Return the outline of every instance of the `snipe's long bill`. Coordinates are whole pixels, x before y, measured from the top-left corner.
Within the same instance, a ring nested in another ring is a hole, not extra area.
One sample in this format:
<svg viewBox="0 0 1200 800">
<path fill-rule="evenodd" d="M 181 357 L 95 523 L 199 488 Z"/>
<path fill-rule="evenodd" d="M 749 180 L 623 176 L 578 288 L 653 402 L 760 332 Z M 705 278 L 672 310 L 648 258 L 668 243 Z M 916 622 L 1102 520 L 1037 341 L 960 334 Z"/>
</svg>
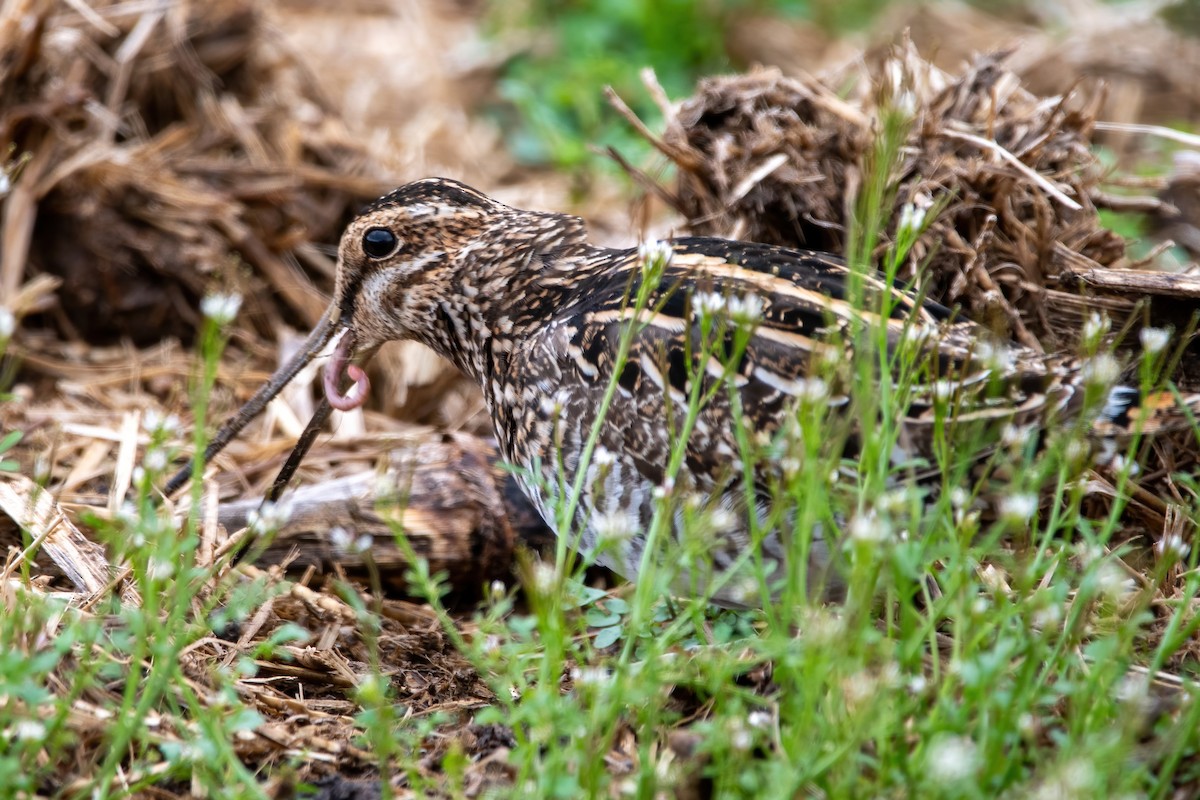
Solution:
<svg viewBox="0 0 1200 800">
<path fill-rule="evenodd" d="M 826 254 L 712 238 L 677 238 L 650 247 L 662 270 L 647 287 L 646 251 L 594 247 L 579 217 L 511 208 L 453 180 L 429 179 L 409 184 L 375 201 L 350 223 L 341 240 L 333 302 L 299 354 L 279 371 L 214 439 L 204 457 L 211 460 L 337 333 L 343 335 L 324 371 L 327 403 L 343 411 L 363 404 L 370 388 L 360 363 L 390 339 L 425 343 L 475 381 L 483 393 L 503 458 L 517 467 L 522 487 L 551 526 L 558 527 L 559 486 L 572 486 L 580 469 L 588 470 L 569 531 L 584 552 L 596 551 L 599 520 L 624 519 L 633 533 L 619 548 L 602 549 L 596 560 L 633 579 L 646 546 L 642 534 L 665 484 L 672 443 L 671 426 L 684 418 L 693 381 L 726 383 L 735 389 L 716 391 L 697 417 L 671 490 L 694 493 L 727 513 L 728 527 L 714 534 L 710 555 L 720 570 L 750 546 L 746 500 L 735 417 L 741 417 L 760 441 L 775 437 L 795 418 L 797 405 L 818 395 L 833 410 L 850 407 L 849 346 L 859 325 L 881 330 L 888 351 L 917 344 L 932 366 L 903 413 L 897 458 L 928 458 L 936 397 L 951 390 L 961 413 L 976 419 L 1028 424 L 1068 418 L 1083 406 L 1081 370 L 1069 359 L 1048 359 L 1020 347 L 994 345 L 977 325 L 953 319 L 948 310 L 868 275 L 853 277 L 843 262 Z M 748 339 L 732 376 L 717 359 L 696 363 L 704 315 L 747 327 Z M 810 549 L 810 572 L 833 586 L 830 549 L 819 538 Z M 599 457 L 584 467 L 580 458 L 613 379 L 609 409 L 599 425 Z M 769 486 L 783 468 L 779 463 L 754 464 L 754 486 Z M 786 550 L 779 535 L 770 534 L 759 545 L 767 559 L 781 559 Z M 1103 412 L 1110 421 L 1125 413 L 1131 397 L 1116 392 Z M 622 360 L 617 355 L 631 322 L 638 324 Z M 167 486 L 172 492 L 188 480 L 186 469 Z M 641 292 L 648 300 L 641 308 L 629 301 Z M 733 604 L 738 598 L 720 592 L 715 599 Z M 835 365 L 817 378 L 817 366 Z"/>
</svg>

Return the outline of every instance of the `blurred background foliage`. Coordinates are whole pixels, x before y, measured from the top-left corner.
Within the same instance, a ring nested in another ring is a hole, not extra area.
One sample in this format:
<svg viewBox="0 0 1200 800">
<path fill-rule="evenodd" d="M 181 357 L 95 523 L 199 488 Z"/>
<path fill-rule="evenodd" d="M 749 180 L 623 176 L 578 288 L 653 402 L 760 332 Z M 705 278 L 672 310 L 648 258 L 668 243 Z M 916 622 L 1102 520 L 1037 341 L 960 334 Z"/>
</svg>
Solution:
<svg viewBox="0 0 1200 800">
<path fill-rule="evenodd" d="M 689 95 L 698 77 L 752 66 L 734 61 L 727 52 L 725 36 L 735 17 L 753 15 L 807 20 L 834 36 L 864 26 L 889 4 L 889 0 L 604 0 L 528 0 L 514 4 L 492 0 L 486 26 L 490 36 L 509 43 L 515 51 L 505 65 L 499 88 L 506 105 L 492 109 L 503 125 L 511 152 L 523 162 L 566 169 L 590 168 L 612 163 L 596 154 L 595 148 L 611 145 L 626 153 L 642 153 L 647 144 L 608 108 L 601 89 L 611 85 L 652 128 L 661 116 L 640 84 L 639 70 L 651 66 L 672 100 Z"/>
<path fill-rule="evenodd" d="M 751 16 L 807 21 L 833 39 L 869 27 L 890 7 L 916 4 L 908 0 L 527 0 L 517 2 L 489 1 L 484 31 L 512 52 L 504 65 L 499 85 L 502 102 L 490 110 L 504 130 L 509 149 L 522 163 L 580 171 L 613 166 L 596 150 L 610 145 L 635 156 L 645 153 L 648 145 L 607 107 L 602 89 L 611 85 L 652 128 L 662 118 L 640 84 L 639 70 L 651 66 L 672 100 L 690 95 L 698 77 L 751 67 L 728 53 L 726 36 L 736 19 Z M 970 5 L 1010 18 L 1046 21 L 1046 15 L 1057 17 L 1060 25 L 1070 25 L 1070 8 L 1056 5 L 1052 8 L 1020 0 L 978 0 Z M 1174 29 L 1192 36 L 1200 34 L 1200 0 L 1164 3 L 1159 13 Z M 1116 6 L 1131 0 L 1110 0 Z"/>
<path fill-rule="evenodd" d="M 497 84 L 497 97 L 486 110 L 503 133 L 508 152 L 523 166 L 552 168 L 571 176 L 577 191 L 585 190 L 598 172 L 621 181 L 625 175 L 603 151 L 613 146 L 635 164 L 648 164 L 651 146 L 607 104 L 603 89 L 610 85 L 653 130 L 662 130 L 662 115 L 641 82 L 640 71 L 649 66 L 672 101 L 690 96 L 701 77 L 752 68 L 760 43 L 752 35 L 731 47 L 737 27 L 748 19 L 773 20 L 779 25 L 804 23 L 820 43 L 855 38 L 863 45 L 900 34 L 888 22 L 923 4 L 912 0 L 586 0 L 489 0 L 485 8 L 483 32 L 505 55 Z M 1068 31 L 1087 22 L 1076 17 L 1071 3 L 1040 4 L 1029 0 L 974 0 L 964 5 L 1037 29 Z M 1114 169 L 1146 176 L 1168 173 L 1174 144 L 1149 139 L 1131 162 L 1111 152 L 1101 136 L 1097 151 Z M 1157 13 L 1170 29 L 1189 37 L 1200 36 L 1200 0 L 1157 3 Z M 1133 255 L 1145 255 L 1153 243 L 1138 240 L 1147 232 L 1142 214 L 1105 210 L 1104 225 L 1131 239 Z M 1182 131 L 1196 129 L 1187 116 L 1171 118 L 1167 109 L 1163 122 Z M 1103 6 L 1145 9 L 1135 0 L 1109 0 Z"/>
</svg>

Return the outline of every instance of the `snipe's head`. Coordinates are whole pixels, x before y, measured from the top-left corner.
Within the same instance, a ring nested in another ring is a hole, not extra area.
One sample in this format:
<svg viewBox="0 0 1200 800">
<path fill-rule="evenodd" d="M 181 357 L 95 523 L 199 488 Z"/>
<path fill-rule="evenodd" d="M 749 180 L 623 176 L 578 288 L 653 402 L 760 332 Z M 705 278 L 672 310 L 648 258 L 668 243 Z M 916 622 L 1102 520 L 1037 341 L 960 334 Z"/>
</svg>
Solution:
<svg viewBox="0 0 1200 800">
<path fill-rule="evenodd" d="M 325 372 L 325 390 L 333 407 L 346 410 L 362 405 L 368 386 L 364 371 L 349 362 L 357 354 L 370 353 L 389 340 L 423 338 L 432 321 L 430 315 L 441 300 L 451 293 L 462 269 L 463 257 L 481 249 L 514 210 L 459 182 L 433 177 L 408 184 L 370 204 L 347 227 L 340 242 L 335 290 L 331 308 L 332 334 L 346 330 Z M 347 396 L 340 392 L 342 374 L 348 375 L 357 386 Z"/>
<path fill-rule="evenodd" d="M 580 219 L 560 214 L 519 210 L 502 204 L 459 182 L 433 177 L 410 183 L 370 204 L 347 228 L 340 243 L 335 291 L 330 313 L 331 333 L 346 329 L 325 372 L 325 391 L 333 407 L 345 410 L 361 405 L 368 387 L 365 373 L 349 361 L 359 355 L 369 357 L 381 344 L 393 340 L 416 339 L 461 362 L 457 366 L 471 372 L 470 356 L 479 345 L 472 335 L 489 329 L 485 315 L 520 294 L 517 286 L 544 262 L 533 258 L 560 248 L 585 243 L 586 233 Z M 346 396 L 339 391 L 344 374 L 358 387 Z"/>
<path fill-rule="evenodd" d="M 215 456 L 340 332 L 343 336 L 325 369 L 324 382 L 329 405 L 344 411 L 363 405 L 369 386 L 364 370 L 352 361 L 365 361 L 383 342 L 415 338 L 445 353 L 459 353 L 474 314 L 498 297 L 511 299 L 519 293 L 501 291 L 533 261 L 533 254 L 586 241 L 586 232 L 580 219 L 559 214 L 516 210 L 454 180 L 431 178 L 409 183 L 367 206 L 349 225 L 340 241 L 334 299 L 300 351 L 274 375 L 216 435 L 206 450 L 205 462 Z M 168 493 L 179 489 L 191 474 L 186 467 L 168 483 Z M 349 394 L 342 394 L 341 385 L 347 376 L 354 385 Z"/>
</svg>

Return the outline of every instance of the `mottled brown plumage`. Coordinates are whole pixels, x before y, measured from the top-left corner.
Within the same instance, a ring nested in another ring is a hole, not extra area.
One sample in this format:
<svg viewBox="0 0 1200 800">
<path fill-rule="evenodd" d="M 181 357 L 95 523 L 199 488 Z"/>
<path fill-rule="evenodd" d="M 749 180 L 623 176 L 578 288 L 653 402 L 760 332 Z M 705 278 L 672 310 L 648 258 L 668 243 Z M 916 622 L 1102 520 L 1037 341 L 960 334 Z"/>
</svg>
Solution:
<svg viewBox="0 0 1200 800">
<path fill-rule="evenodd" d="M 623 520 L 632 534 L 623 545 L 598 553 L 598 561 L 635 578 L 656 489 L 663 486 L 673 438 L 671 430 L 685 414 L 691 379 L 732 386 L 752 435 L 766 442 L 794 418 L 797 402 L 816 397 L 834 409 L 848 408 L 852 381 L 848 346 L 858 321 L 884 327 L 888 352 L 913 345 L 930 356 L 903 421 L 896 460 L 928 458 L 933 398 L 953 396 L 959 420 L 1038 421 L 1080 405 L 1070 366 L 1023 350 L 986 345 L 981 329 L 874 277 L 861 277 L 861 300 L 853 303 L 851 272 L 829 255 L 711 238 L 681 238 L 658 244 L 666 265 L 643 310 L 630 306 L 646 276 L 646 257 L 639 250 L 594 247 L 578 217 L 513 209 L 452 180 L 430 179 L 409 184 L 375 202 L 351 222 L 341 241 L 334 301 L 302 355 L 305 361 L 338 331 L 345 331 L 325 374 L 328 400 L 337 408 L 352 408 L 364 401 L 369 384 L 358 365 L 387 340 L 418 340 L 440 354 L 480 385 L 504 456 L 519 468 L 522 485 L 553 528 L 560 486 L 570 486 L 613 373 L 621 334 L 635 318 L 645 325 L 633 340 L 599 435 L 601 457 L 592 460 L 572 527 L 582 551 L 595 551 L 598 531 Z M 673 492 L 693 493 L 730 512 L 728 528 L 715 534 L 710 553 L 719 569 L 747 548 L 745 494 L 738 482 L 742 470 L 730 390 L 717 390 L 696 421 Z M 750 335 L 744 354 L 730 373 L 716 356 L 699 364 L 702 310 L 725 333 L 719 347 L 732 347 L 738 324 Z M 810 557 L 814 577 L 830 585 L 828 548 L 817 540 Z M 755 485 L 766 488 L 779 476 L 782 465 L 768 461 L 754 466 Z M 786 549 L 773 533 L 761 544 L 767 558 L 779 558 Z M 296 371 L 291 364 L 255 400 L 271 396 Z M 347 373 L 355 386 L 347 396 L 339 388 Z M 853 448 L 855 423 L 846 420 L 848 447 Z M 717 600 L 737 602 L 727 590 Z M 884 308 L 886 317 L 864 310 Z"/>
</svg>

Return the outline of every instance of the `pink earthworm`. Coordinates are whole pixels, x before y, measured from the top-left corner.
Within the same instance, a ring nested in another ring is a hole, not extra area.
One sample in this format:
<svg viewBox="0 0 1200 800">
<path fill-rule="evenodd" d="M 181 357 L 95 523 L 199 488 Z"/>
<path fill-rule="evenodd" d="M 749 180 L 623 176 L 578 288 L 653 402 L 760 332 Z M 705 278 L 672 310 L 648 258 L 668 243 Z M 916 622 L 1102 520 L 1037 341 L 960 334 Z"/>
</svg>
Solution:
<svg viewBox="0 0 1200 800">
<path fill-rule="evenodd" d="M 343 411 L 350 411 L 363 405 L 369 392 L 370 383 L 366 373 L 359 365 L 348 363 L 353 353 L 356 339 L 352 330 L 347 330 L 339 342 L 324 371 L 324 389 L 330 404 L 333 408 Z M 342 394 L 340 387 L 343 373 L 353 381 L 353 385 L 348 393 Z"/>
</svg>

